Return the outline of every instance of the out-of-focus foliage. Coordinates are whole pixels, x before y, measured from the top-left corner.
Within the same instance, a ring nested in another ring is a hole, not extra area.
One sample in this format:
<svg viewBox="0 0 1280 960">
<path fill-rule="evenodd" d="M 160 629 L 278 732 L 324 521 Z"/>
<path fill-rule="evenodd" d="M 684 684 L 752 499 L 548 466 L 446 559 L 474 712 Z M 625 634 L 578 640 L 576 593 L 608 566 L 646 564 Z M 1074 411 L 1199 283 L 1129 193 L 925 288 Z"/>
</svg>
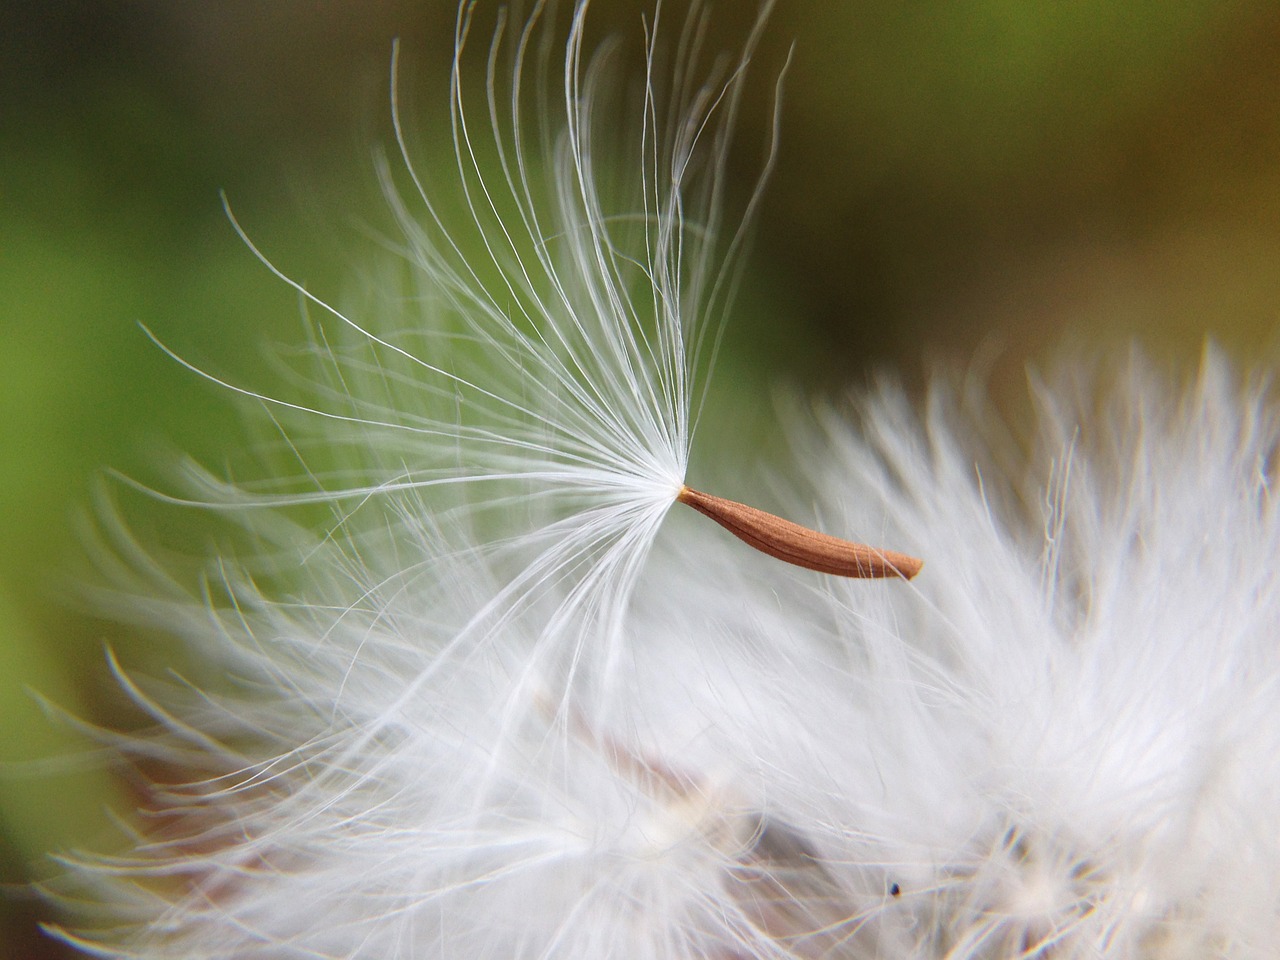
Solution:
<svg viewBox="0 0 1280 960">
<path fill-rule="evenodd" d="M 455 15 L 450 0 L 178 4 L 150 0 L 10 1 L 0 6 L 0 606 L 0 824 L 6 884 L 48 872 L 31 859 L 109 830 L 104 808 L 134 802 L 69 730 L 53 727 L 26 686 L 99 723 L 136 722 L 113 691 L 102 649 L 109 643 L 137 662 L 166 663 L 163 649 L 80 612 L 71 586 L 89 573 L 73 517 L 88 510 L 105 464 L 154 481 L 175 449 L 216 463 L 242 436 L 226 396 L 168 360 L 139 330 L 139 322 L 198 365 L 248 383 L 264 373 L 262 344 L 298 340 L 298 302 L 245 251 L 222 214 L 217 191 L 223 187 L 256 240 L 296 276 L 342 294 L 341 274 L 359 282 L 361 232 L 384 229 L 370 149 L 389 140 L 386 75 L 392 36 L 402 37 L 417 142 L 448 149 L 441 108 Z M 1133 337 L 1158 354 L 1186 360 L 1210 334 L 1249 362 L 1274 357 L 1280 257 L 1280 12 L 1264 0 L 1037 4 L 1000 1 L 778 0 L 733 164 L 745 198 L 767 139 L 773 76 L 795 46 L 783 93 L 780 164 L 760 216 L 750 282 L 730 332 L 717 388 L 742 409 L 766 405 L 770 381 L 801 381 L 824 391 L 858 381 L 869 367 L 893 365 L 910 377 L 922 358 L 991 359 L 996 390 L 1063 340 L 1120 346 Z M 2 902 L 15 920 L 0 942 L 5 957 L 56 956 L 29 926 L 39 911 L 17 897 Z M 644 0 L 596 0 L 597 30 L 636 35 Z M 712 33 L 738 37 L 755 12 L 747 2 L 712 10 Z M 493 16 L 483 0 L 476 36 L 486 35 Z M 57 756 L 56 770 L 31 767 L 30 759 Z M 684 3 L 668 2 L 662 16 L 683 18 Z"/>
</svg>

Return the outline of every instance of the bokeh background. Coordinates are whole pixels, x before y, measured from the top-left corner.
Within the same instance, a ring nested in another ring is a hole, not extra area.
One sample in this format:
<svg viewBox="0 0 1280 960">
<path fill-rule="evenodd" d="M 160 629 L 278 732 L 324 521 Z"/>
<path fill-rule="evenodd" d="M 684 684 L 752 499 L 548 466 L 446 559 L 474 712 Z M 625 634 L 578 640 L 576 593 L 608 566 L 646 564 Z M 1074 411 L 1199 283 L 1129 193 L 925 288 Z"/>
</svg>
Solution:
<svg viewBox="0 0 1280 960">
<path fill-rule="evenodd" d="M 103 650 L 162 666 L 174 653 L 86 611 L 76 586 L 88 573 L 82 529 L 106 465 L 143 478 L 161 477 L 178 449 L 215 465 L 243 436 L 229 398 L 167 359 L 138 328 L 143 322 L 183 357 L 251 384 L 267 370 L 264 345 L 301 339 L 297 299 L 248 255 L 220 209 L 222 188 L 256 240 L 295 276 L 340 291 L 344 277 L 359 281 L 361 243 L 387 222 L 373 174 L 372 149 L 389 141 L 388 74 L 392 37 L 401 36 L 418 141 L 439 130 L 455 14 L 450 0 L 0 0 L 0 883 L 0 956 L 23 960 L 67 955 L 36 928 L 49 915 L 28 884 L 56 870 L 47 853 L 111 842 L 111 815 L 135 803 L 134 787 L 48 711 L 32 691 L 98 724 L 137 722 L 113 688 Z M 888 368 L 914 385 L 937 362 L 979 368 L 1003 404 L 1016 409 L 1029 365 L 1047 365 L 1061 349 L 1120 352 L 1136 341 L 1162 365 L 1192 367 L 1207 336 L 1247 365 L 1274 367 L 1280 316 L 1280 7 L 1270 0 L 1067 0 L 779 0 L 769 25 L 733 171 L 740 200 L 749 192 L 770 123 L 771 80 L 795 48 L 785 82 L 779 164 L 759 217 L 747 285 L 736 310 L 719 376 L 727 390 L 766 413 L 773 383 L 831 395 Z M 595 0 L 594 31 L 637 33 L 647 0 Z M 754 16 L 754 4 L 722 1 L 713 10 L 716 36 L 735 46 Z M 672 0 L 664 15 L 683 18 L 685 3 Z"/>
</svg>

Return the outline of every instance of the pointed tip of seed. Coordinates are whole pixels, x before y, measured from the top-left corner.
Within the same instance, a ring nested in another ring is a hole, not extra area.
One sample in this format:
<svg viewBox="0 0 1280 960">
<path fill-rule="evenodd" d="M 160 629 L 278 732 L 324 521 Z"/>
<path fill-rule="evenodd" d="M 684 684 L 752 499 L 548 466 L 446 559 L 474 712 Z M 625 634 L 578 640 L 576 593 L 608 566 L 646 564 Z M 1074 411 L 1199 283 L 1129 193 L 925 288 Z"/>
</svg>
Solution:
<svg viewBox="0 0 1280 960">
<path fill-rule="evenodd" d="M 686 485 L 680 488 L 675 499 L 707 516 L 751 546 L 779 560 L 819 572 L 854 578 L 899 578 L 911 580 L 920 572 L 924 561 L 895 551 L 883 550 L 821 533 L 750 506 L 694 490 Z"/>
</svg>

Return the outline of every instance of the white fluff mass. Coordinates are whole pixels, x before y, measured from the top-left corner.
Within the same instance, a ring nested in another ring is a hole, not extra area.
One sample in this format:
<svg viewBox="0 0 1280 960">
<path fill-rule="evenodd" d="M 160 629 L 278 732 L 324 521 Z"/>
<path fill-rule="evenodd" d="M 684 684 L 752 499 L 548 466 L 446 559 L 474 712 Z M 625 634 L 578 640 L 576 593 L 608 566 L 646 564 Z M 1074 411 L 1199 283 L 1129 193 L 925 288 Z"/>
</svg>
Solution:
<svg viewBox="0 0 1280 960">
<path fill-rule="evenodd" d="M 1070 958 L 1275 957 L 1280 939 L 1280 602 L 1275 571 L 1280 532 L 1271 492 L 1280 410 L 1263 387 L 1240 386 L 1224 359 L 1209 354 L 1193 383 L 1168 383 L 1138 361 L 1069 372 L 1038 389 L 1034 437 L 1004 436 L 974 391 L 936 384 L 920 406 L 891 386 L 813 415 L 786 414 L 795 457 L 767 468 L 790 503 L 759 503 L 816 528 L 924 557 L 915 581 L 849 581 L 779 564 L 679 506 L 701 396 L 752 209 L 729 213 L 723 171 L 751 51 L 718 57 L 701 13 L 678 25 L 671 44 L 645 43 L 648 77 L 630 111 L 612 52 L 583 53 L 586 2 L 574 9 L 567 54 L 536 21 L 503 24 L 489 56 L 488 87 L 471 92 L 458 68 L 452 95 L 456 168 L 386 175 L 402 235 L 400 285 L 356 316 L 311 298 L 317 360 L 305 398 L 229 384 L 281 425 L 293 466 L 254 485 L 192 472 L 198 499 L 249 534 L 253 550 L 212 560 L 206 582 L 183 593 L 120 537 L 153 587 L 129 612 L 161 623 L 228 676 L 215 684 L 124 682 L 157 729 L 121 739 L 127 753 L 171 773 L 127 855 L 76 857 L 83 912 L 61 935 L 95 956 L 155 960 L 455 960 L 1037 957 Z M 757 454 L 746 450 L 690 483 L 748 500 Z M 472 12 L 462 11 L 457 42 L 461 62 Z"/>
</svg>

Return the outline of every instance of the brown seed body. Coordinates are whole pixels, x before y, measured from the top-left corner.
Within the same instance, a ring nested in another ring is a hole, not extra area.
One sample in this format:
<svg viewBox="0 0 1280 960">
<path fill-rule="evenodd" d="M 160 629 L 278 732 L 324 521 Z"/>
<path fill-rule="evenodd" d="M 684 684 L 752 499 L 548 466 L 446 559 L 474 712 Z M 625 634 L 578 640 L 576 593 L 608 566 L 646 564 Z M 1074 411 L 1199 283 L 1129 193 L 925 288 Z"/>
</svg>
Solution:
<svg viewBox="0 0 1280 960">
<path fill-rule="evenodd" d="M 703 493 L 684 486 L 676 499 L 707 516 L 753 547 L 782 561 L 820 572 L 854 578 L 876 578 L 899 577 L 910 580 L 920 571 L 924 561 L 902 554 L 848 541 L 815 531 L 761 510 L 734 501 Z"/>
</svg>

